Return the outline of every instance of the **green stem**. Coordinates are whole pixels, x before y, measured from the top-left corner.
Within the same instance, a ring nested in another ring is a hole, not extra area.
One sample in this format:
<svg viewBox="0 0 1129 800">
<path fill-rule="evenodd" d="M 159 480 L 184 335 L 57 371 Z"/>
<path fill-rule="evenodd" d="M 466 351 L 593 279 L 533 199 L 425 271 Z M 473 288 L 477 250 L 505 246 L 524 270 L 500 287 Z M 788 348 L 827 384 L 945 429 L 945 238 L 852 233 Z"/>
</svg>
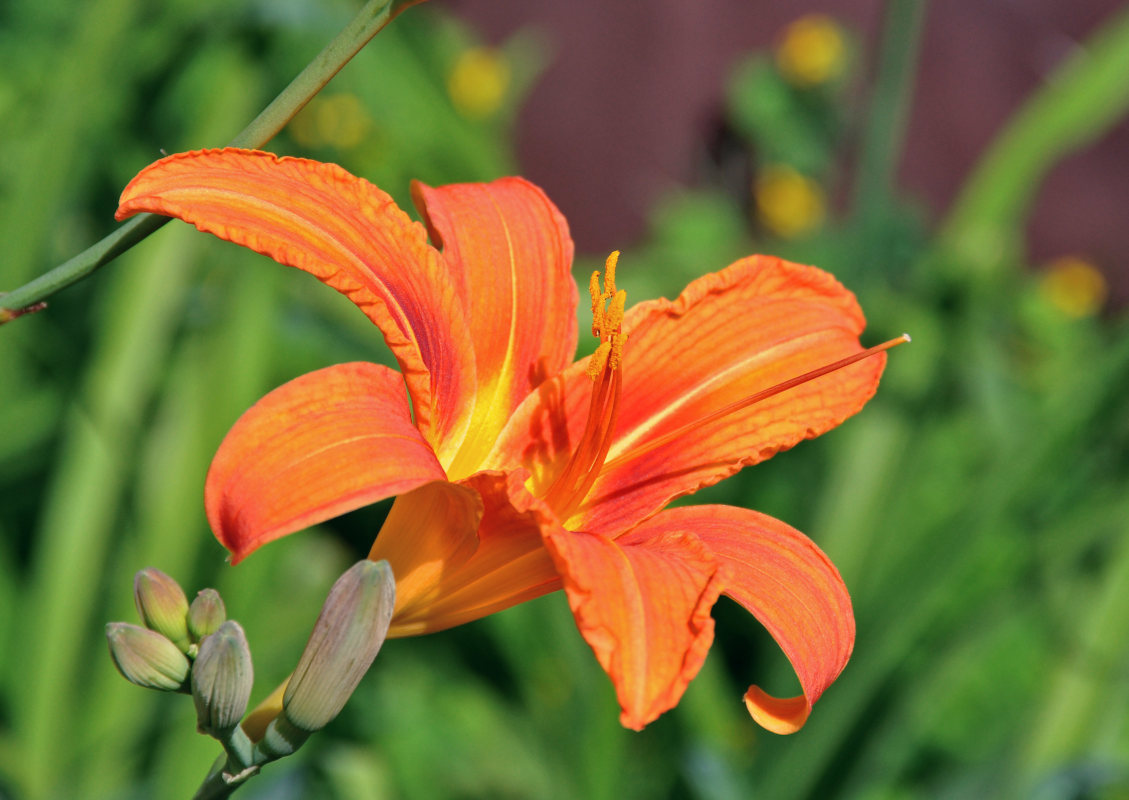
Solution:
<svg viewBox="0 0 1129 800">
<path fill-rule="evenodd" d="M 259 766 L 251 767 L 235 773 L 231 761 L 227 761 L 221 766 L 214 767 L 194 795 L 192 800 L 221 800 L 228 797 L 251 777 L 258 774 Z"/>
<path fill-rule="evenodd" d="M 241 727 L 237 726 L 224 734 L 217 736 L 224 749 L 226 756 L 218 759 L 194 796 L 192 800 L 216 800 L 230 796 L 239 786 L 258 773 L 261 765 L 270 759 L 256 758 L 255 750 L 250 740 Z"/>
<path fill-rule="evenodd" d="M 912 102 L 917 60 L 926 5 L 925 0 L 889 0 L 885 7 L 885 17 L 878 65 L 867 128 L 860 156 L 854 195 L 854 213 L 864 223 L 872 222 L 876 213 L 888 203 L 902 149 L 905 131 Z"/>
<path fill-rule="evenodd" d="M 355 17 L 259 115 L 229 143 L 236 147 L 261 147 L 271 140 L 345 65 L 370 40 L 403 9 L 423 0 L 369 0 Z M 126 251 L 165 224 L 169 218 L 144 213 L 129 220 L 99 242 L 43 275 L 7 294 L 0 294 L 0 325 L 32 310 L 47 297 L 85 277 Z"/>
<path fill-rule="evenodd" d="M 953 257 L 948 262 L 970 274 L 997 275 L 1019 261 L 1027 212 L 1044 178 L 1064 157 L 1096 140 L 1129 112 L 1129 94 L 1125 90 L 1125 77 L 1129 72 L 1129 9 L 1121 9 L 1110 15 L 1100 28 L 1055 69 L 1025 102 L 989 147 L 962 188 L 940 230 L 940 242 Z"/>
</svg>

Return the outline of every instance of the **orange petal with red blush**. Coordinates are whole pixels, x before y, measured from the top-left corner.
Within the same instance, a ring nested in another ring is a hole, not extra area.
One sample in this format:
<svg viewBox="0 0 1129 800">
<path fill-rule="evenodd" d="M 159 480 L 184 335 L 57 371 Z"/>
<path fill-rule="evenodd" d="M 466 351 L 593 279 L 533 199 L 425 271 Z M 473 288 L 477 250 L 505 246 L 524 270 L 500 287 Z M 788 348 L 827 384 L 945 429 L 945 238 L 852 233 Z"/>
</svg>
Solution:
<svg viewBox="0 0 1129 800">
<path fill-rule="evenodd" d="M 299 377 L 266 395 L 239 419 L 223 441 L 209 470 L 205 490 L 205 505 L 209 521 L 220 542 L 231 551 L 233 564 L 269 541 L 368 504 L 446 477 L 432 450 L 412 423 L 402 377 L 386 366 L 357 362 L 322 369 Z"/>
<path fill-rule="evenodd" d="M 459 292 L 469 299 L 466 312 L 474 344 L 479 390 L 467 437 L 448 473 L 453 479 L 469 473 L 480 463 L 517 404 L 540 382 L 558 373 L 571 362 L 576 346 L 576 286 L 571 274 L 573 247 L 565 220 L 540 189 L 520 178 L 504 178 L 491 183 L 451 185 L 435 188 L 413 183 L 413 196 L 429 228 L 432 242 L 441 249 L 454 277 L 463 283 Z"/>
<path fill-rule="evenodd" d="M 709 614 L 721 588 L 715 559 L 693 536 L 670 528 L 635 537 L 634 532 L 618 540 L 584 532 L 560 531 L 547 536 L 546 543 L 561 573 L 568 599 L 580 631 L 613 682 L 621 708 L 621 724 L 637 731 L 678 703 L 686 687 L 701 667 L 713 638 L 713 621 Z"/>
<path fill-rule="evenodd" d="M 427 243 L 424 227 L 410 220 L 384 191 L 332 164 L 231 148 L 177 154 L 158 161 L 141 171 L 124 190 L 117 215 L 118 220 L 143 211 L 178 217 L 205 231 L 308 272 L 348 297 L 380 328 L 404 372 L 419 426 L 433 445 L 456 446 L 465 431 L 475 392 L 473 347 L 464 312 L 465 301 L 440 254 Z"/>
<path fill-rule="evenodd" d="M 798 697 L 776 698 L 753 685 L 745 695 L 745 703 L 756 721 L 775 733 L 792 733 L 803 725 L 818 698 L 843 670 L 853 650 L 855 626 L 850 597 L 839 573 L 827 556 L 806 536 L 781 521 L 755 511 L 727 506 L 693 506 L 667 510 L 658 516 L 667 525 L 691 530 L 720 563 L 724 594 L 741 604 L 763 624 L 790 660 L 804 693 Z"/>
</svg>

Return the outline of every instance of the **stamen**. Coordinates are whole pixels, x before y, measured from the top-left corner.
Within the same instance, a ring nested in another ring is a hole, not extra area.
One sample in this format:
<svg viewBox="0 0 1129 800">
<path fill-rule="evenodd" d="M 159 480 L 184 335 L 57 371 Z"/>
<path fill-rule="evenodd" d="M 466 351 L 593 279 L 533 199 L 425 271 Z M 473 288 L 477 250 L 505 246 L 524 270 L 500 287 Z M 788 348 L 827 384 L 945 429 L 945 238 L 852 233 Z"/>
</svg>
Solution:
<svg viewBox="0 0 1129 800">
<path fill-rule="evenodd" d="M 583 479 L 573 490 L 570 501 L 562 510 L 563 517 L 567 518 L 584 500 L 600 473 L 612 444 L 618 413 L 622 387 L 621 372 L 613 366 L 606 374 L 610 377 L 612 395 L 606 412 L 601 441 L 586 471 L 582 473 Z"/>
<path fill-rule="evenodd" d="M 619 371 L 605 370 L 593 388 L 589 411 L 584 430 L 567 464 L 545 495 L 546 500 L 564 519 L 583 498 L 579 491 L 581 487 L 590 486 L 599 470 L 610 446 L 611 432 L 617 417 L 620 394 L 620 375 Z"/>
<path fill-rule="evenodd" d="M 589 289 L 591 300 L 593 322 L 592 323 L 592 336 L 600 337 L 603 326 L 604 304 L 605 299 L 601 290 L 599 281 L 600 275 L 599 270 L 592 272 Z"/>
<path fill-rule="evenodd" d="M 626 293 L 625 290 L 621 290 L 610 294 L 611 302 L 606 311 L 604 318 L 604 326 L 605 332 L 609 335 L 614 333 L 618 333 L 622 325 L 625 312 Z"/>
<path fill-rule="evenodd" d="M 623 346 L 627 338 L 626 334 L 620 333 L 610 341 L 611 348 L 608 360 L 609 369 L 618 373 L 621 363 Z"/>
<path fill-rule="evenodd" d="M 615 283 L 615 272 L 620 251 L 613 251 L 605 261 L 605 271 L 604 288 L 601 292 L 599 284 L 599 271 L 594 271 L 590 279 L 589 289 L 591 298 L 593 319 L 592 328 L 592 335 L 606 342 L 606 336 L 618 329 L 619 324 L 622 320 L 622 302 L 619 322 L 608 321 L 607 313 L 610 309 L 605 310 L 605 302 L 617 295 Z"/>
<path fill-rule="evenodd" d="M 617 293 L 615 279 L 617 263 L 620 255 L 620 251 L 613 251 L 607 258 L 605 264 L 605 297 L 611 297 Z"/>
<path fill-rule="evenodd" d="M 603 372 L 609 361 L 609 357 L 613 349 L 613 342 L 602 342 L 597 348 L 590 358 L 586 371 L 589 377 L 594 381 L 598 379 Z"/>
<path fill-rule="evenodd" d="M 604 285 L 601 290 L 599 271 L 593 272 L 589 285 L 593 317 L 592 333 L 602 340 L 588 362 L 587 373 L 594 382 L 586 424 L 575 449 L 568 461 L 545 495 L 546 500 L 564 519 L 578 506 L 598 476 L 611 444 L 618 413 L 622 378 L 620 367 L 625 336 L 621 331 L 627 293 L 615 288 L 615 273 L 619 252 L 615 251 L 606 259 Z"/>
</svg>

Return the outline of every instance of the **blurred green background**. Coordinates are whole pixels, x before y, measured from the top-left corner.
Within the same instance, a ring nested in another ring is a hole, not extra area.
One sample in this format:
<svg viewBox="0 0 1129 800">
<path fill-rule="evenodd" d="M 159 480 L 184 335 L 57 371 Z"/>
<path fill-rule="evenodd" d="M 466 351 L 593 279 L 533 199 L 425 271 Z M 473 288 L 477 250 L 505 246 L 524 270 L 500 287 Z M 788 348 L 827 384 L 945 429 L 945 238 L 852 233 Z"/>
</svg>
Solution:
<svg viewBox="0 0 1129 800">
<path fill-rule="evenodd" d="M 791 693 L 797 682 L 776 646 L 746 613 L 724 600 L 717 606 L 718 642 L 679 706 L 638 734 L 620 728 L 612 688 L 579 635 L 559 593 L 446 633 L 388 643 L 352 702 L 333 726 L 240 791 L 249 798 L 902 798 L 1031 797 L 1043 800 L 1129 798 L 1129 332 L 1119 311 L 1105 306 L 1106 279 L 1083 259 L 1065 258 L 1033 271 L 1024 239 L 1031 201 L 1050 168 L 1118 123 L 1129 105 L 1129 11 L 1111 14 L 1002 125 L 948 208 L 929 214 L 896 181 L 907 112 L 930 99 L 913 91 L 924 4 L 894 0 L 882 6 L 882 36 L 872 45 L 824 17 L 779 32 L 775 51 L 752 49 L 732 68 L 716 139 L 745 180 L 722 168 L 656 199 L 640 239 L 623 243 L 621 281 L 633 300 L 676 294 L 687 281 L 751 251 L 769 252 L 828 268 L 857 293 L 870 321 L 868 345 L 909 330 L 915 342 L 894 352 L 878 397 L 846 425 L 694 497 L 766 510 L 807 532 L 832 556 L 852 591 L 859 628 L 854 658 L 797 735 L 779 738 L 754 726 L 739 699 L 750 681 Z M 128 686 L 107 658 L 102 623 L 133 618 L 131 575 L 148 564 L 172 574 L 189 592 L 215 585 L 247 632 L 257 668 L 257 700 L 292 668 L 332 579 L 366 551 L 387 507 L 382 504 L 274 544 L 232 569 L 204 523 L 201 486 L 211 456 L 229 425 L 258 397 L 291 377 L 333 362 L 388 359 L 375 330 L 347 301 L 303 275 L 173 223 L 89 280 L 56 295 L 47 311 L 0 328 L 0 799 L 190 797 L 219 749 L 195 731 L 191 702 Z M 0 288 L 13 289 L 111 231 L 118 192 L 139 168 L 167 152 L 221 144 L 241 129 L 349 19 L 358 5 L 337 0 L 173 0 L 155 6 L 134 0 L 9 0 L 0 11 Z M 484 180 L 524 169 L 513 154 L 514 119 L 551 55 L 538 31 L 524 30 L 491 47 L 438 0 L 399 17 L 269 146 L 275 151 L 337 161 L 407 202 L 408 181 Z M 577 275 L 606 256 L 578 240 Z"/>
</svg>

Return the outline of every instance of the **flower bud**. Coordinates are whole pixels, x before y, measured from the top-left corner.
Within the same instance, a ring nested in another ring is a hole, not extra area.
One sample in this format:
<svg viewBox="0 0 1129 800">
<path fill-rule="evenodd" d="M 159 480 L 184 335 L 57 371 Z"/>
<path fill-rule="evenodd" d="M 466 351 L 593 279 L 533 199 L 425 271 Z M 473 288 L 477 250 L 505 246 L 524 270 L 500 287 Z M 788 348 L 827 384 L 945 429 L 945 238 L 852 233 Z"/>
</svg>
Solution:
<svg viewBox="0 0 1129 800">
<path fill-rule="evenodd" d="M 137 572 L 134 581 L 134 595 L 136 607 L 144 625 L 148 628 L 161 634 L 183 651 L 186 651 L 190 643 L 188 635 L 186 618 L 188 610 L 188 601 L 181 587 L 169 576 L 154 568 L 150 567 Z"/>
<path fill-rule="evenodd" d="M 192 669 L 191 687 L 198 718 L 198 728 L 201 732 L 215 735 L 229 731 L 239 724 L 247 708 L 253 684 L 253 673 L 251 655 L 243 630 L 236 621 L 226 621 L 200 642 L 198 655 Z"/>
<path fill-rule="evenodd" d="M 346 571 L 332 587 L 304 651 L 290 680 L 283 698 L 283 717 L 298 730 L 310 732 L 321 729 L 337 716 L 373 662 L 386 636 L 393 613 L 395 598 L 395 582 L 389 562 L 362 560 Z"/>
<path fill-rule="evenodd" d="M 189 663 L 183 652 L 169 640 L 157 632 L 127 623 L 116 622 L 107 624 L 106 631 L 111 656 L 119 672 L 129 681 L 140 686 L 166 691 L 181 690 L 189 673 Z"/>
<path fill-rule="evenodd" d="M 215 632 L 226 621 L 226 613 L 225 606 L 218 592 L 214 589 L 208 588 L 199 592 L 188 608 L 187 617 L 187 628 L 190 635 L 197 641 Z"/>
</svg>

